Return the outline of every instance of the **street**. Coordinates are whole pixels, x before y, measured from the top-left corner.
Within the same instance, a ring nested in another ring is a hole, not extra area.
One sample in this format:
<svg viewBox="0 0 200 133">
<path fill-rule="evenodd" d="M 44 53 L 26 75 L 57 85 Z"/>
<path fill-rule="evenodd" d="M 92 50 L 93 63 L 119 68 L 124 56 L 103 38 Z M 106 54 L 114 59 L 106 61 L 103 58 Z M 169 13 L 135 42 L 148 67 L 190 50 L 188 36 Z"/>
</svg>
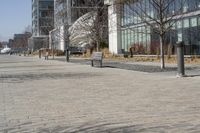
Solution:
<svg viewBox="0 0 200 133">
<path fill-rule="evenodd" d="M 98 68 L 75 63 L 69 63 L 53 60 L 48 61 L 34 57 L 24 57 L 20 56 L 0 55 L 0 133 L 57 133 L 70 133 L 74 132 L 89 133 L 122 133 L 199 133 L 200 131 L 200 76 L 189 77 L 185 78 L 176 78 L 175 76 L 133 71 L 106 67 L 102 68 Z"/>
</svg>

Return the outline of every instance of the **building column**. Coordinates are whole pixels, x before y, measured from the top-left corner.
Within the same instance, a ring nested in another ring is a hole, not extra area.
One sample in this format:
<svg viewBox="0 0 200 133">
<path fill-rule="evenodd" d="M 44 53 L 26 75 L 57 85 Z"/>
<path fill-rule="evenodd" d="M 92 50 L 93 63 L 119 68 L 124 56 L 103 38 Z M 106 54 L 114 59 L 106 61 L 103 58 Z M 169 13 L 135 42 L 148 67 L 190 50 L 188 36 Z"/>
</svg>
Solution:
<svg viewBox="0 0 200 133">
<path fill-rule="evenodd" d="M 120 54 L 121 52 L 121 47 L 122 49 L 121 42 L 121 18 L 120 11 L 121 9 L 119 4 L 112 3 L 108 8 L 108 20 L 109 32 L 108 30 L 109 34 L 109 51 L 114 54 Z"/>
<path fill-rule="evenodd" d="M 64 25 L 60 27 L 59 30 L 59 37 L 60 35 L 59 40 L 59 44 L 58 49 L 64 51 L 65 49 L 65 36 L 64 32 L 65 28 L 64 30 Z"/>
</svg>

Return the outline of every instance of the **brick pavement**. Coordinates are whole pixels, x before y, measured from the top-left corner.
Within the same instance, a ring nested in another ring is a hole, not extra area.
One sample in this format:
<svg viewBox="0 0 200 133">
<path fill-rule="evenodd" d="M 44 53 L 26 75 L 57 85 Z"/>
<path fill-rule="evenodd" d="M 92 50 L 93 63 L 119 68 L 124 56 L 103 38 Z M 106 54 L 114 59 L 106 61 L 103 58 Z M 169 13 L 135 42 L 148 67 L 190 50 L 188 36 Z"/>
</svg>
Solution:
<svg viewBox="0 0 200 133">
<path fill-rule="evenodd" d="M 0 55 L 0 132 L 5 133 L 28 133 L 32 132 L 39 133 L 70 133 L 74 132 L 89 133 L 99 133 L 104 132 L 113 133 L 118 132 L 133 133 L 196 133 L 200 132 L 200 91 L 199 83 L 200 77 L 177 78 L 170 76 L 131 71 L 109 68 L 93 68 L 89 66 L 55 61 L 49 61 L 39 60 L 35 58 L 27 57 L 8 56 Z"/>
</svg>

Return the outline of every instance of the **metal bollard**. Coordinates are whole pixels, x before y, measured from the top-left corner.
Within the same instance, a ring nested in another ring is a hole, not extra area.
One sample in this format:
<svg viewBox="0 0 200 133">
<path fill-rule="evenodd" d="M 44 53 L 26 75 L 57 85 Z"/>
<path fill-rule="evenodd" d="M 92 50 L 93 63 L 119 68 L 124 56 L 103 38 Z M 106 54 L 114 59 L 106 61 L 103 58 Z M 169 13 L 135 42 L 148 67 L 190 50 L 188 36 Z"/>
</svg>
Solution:
<svg viewBox="0 0 200 133">
<path fill-rule="evenodd" d="M 41 60 L 41 50 L 39 50 L 39 57 Z"/>
<path fill-rule="evenodd" d="M 177 42 L 176 44 L 177 50 L 177 62 L 178 70 L 177 77 L 184 77 L 185 76 L 185 72 L 184 57 L 184 43 L 182 40 L 181 42 Z"/>
<path fill-rule="evenodd" d="M 69 62 L 69 49 L 67 48 L 65 55 L 66 53 L 66 61 Z"/>
</svg>

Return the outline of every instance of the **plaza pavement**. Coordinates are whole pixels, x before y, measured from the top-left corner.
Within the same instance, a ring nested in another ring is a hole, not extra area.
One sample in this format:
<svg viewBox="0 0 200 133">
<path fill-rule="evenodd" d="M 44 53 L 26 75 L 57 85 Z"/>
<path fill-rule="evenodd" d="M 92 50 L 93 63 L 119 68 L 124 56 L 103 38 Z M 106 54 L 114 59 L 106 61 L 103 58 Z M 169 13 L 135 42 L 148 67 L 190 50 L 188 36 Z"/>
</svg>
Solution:
<svg viewBox="0 0 200 133">
<path fill-rule="evenodd" d="M 93 68 L 88 65 L 84 65 L 50 60 L 51 61 L 40 60 L 36 58 L 4 55 L 0 55 L 0 132 L 5 133 L 66 133 L 72 133 L 76 132 L 87 133 L 144 133 L 200 133 L 200 77 L 197 75 L 193 77 L 181 78 L 177 78 L 172 75 L 163 75 L 156 73 L 139 72 L 112 68 Z"/>
</svg>

